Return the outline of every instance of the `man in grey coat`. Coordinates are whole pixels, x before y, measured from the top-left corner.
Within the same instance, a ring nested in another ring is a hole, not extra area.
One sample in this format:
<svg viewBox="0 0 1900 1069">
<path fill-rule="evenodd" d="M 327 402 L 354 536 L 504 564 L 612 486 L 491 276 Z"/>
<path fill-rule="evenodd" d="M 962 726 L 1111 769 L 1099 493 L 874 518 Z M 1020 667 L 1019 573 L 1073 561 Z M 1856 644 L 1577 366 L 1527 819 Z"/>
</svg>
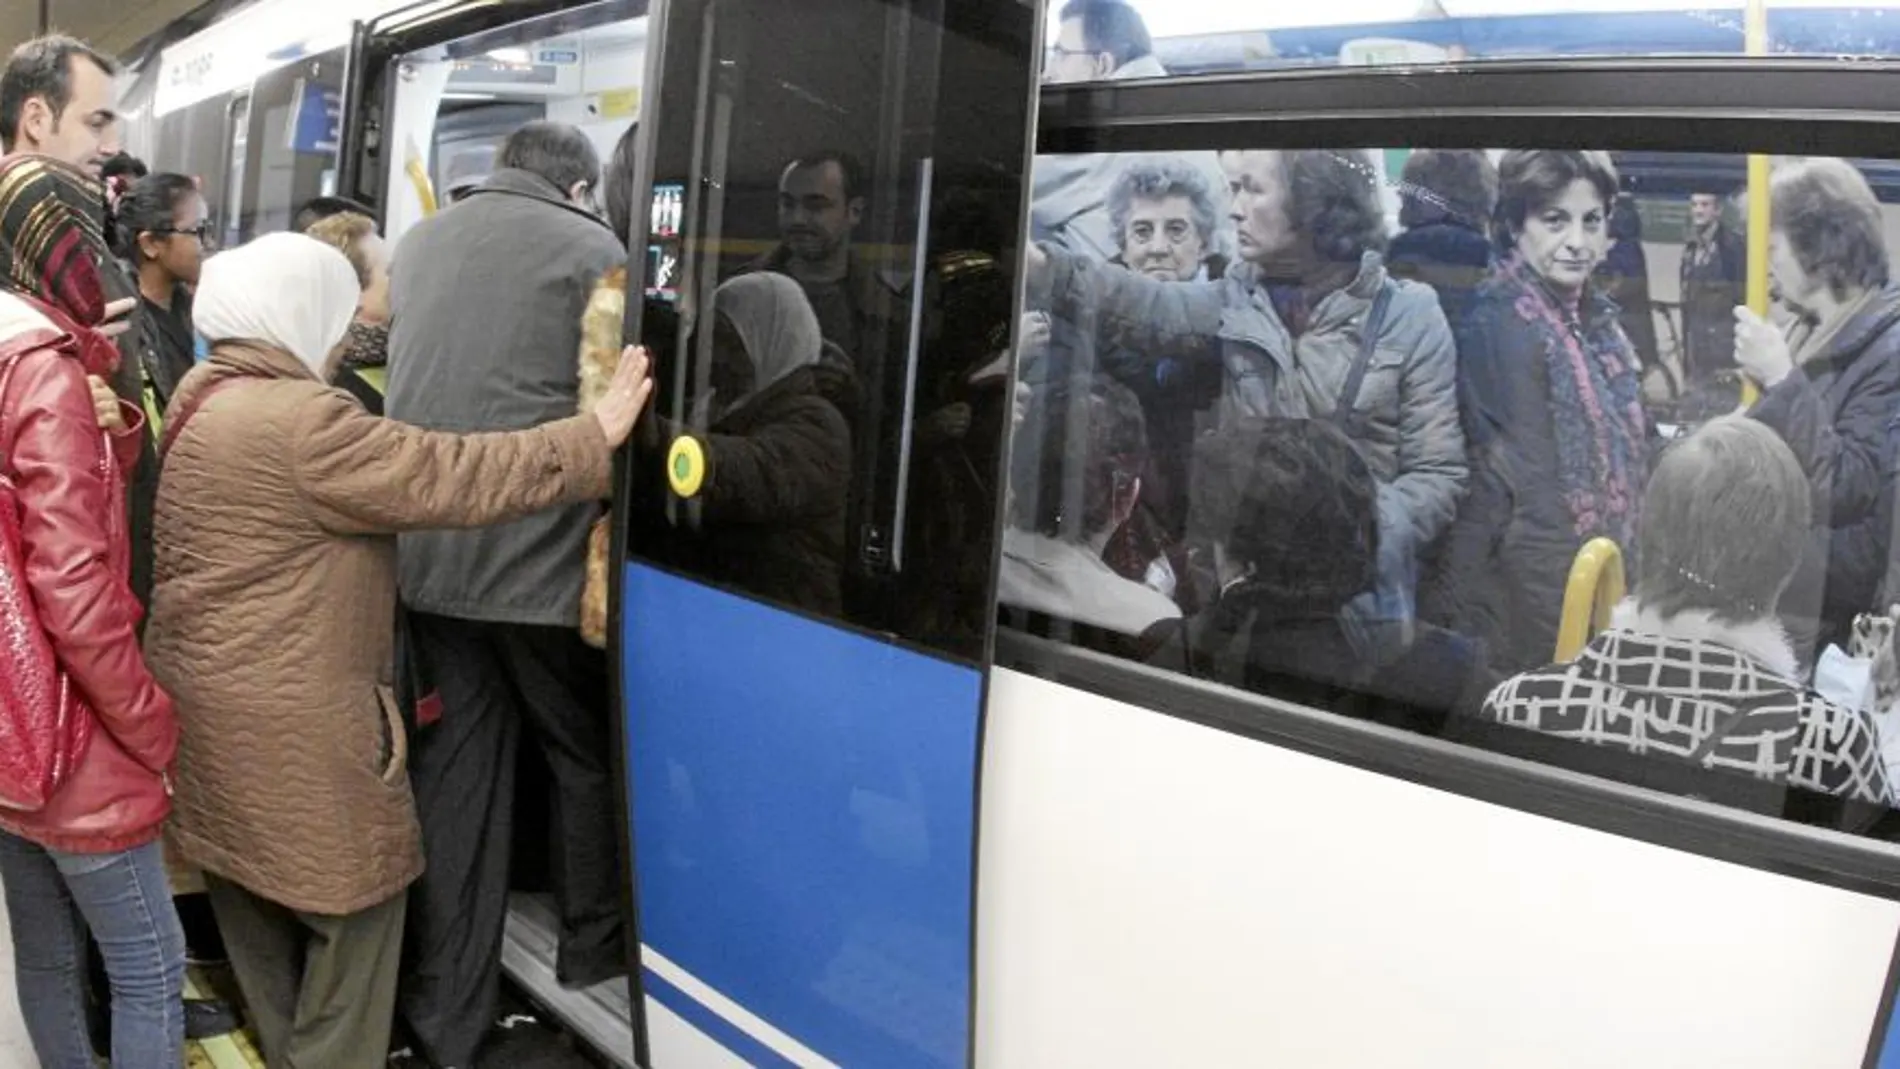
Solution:
<svg viewBox="0 0 1900 1069">
<path fill-rule="evenodd" d="M 416 727 L 410 762 L 428 868 L 412 892 L 400 1012 L 426 1063 L 441 1067 L 469 1066 L 494 1017 L 510 868 L 517 752 L 524 725 L 537 740 L 553 780 L 558 827 L 523 841 L 552 841 L 551 876 L 562 927 L 557 972 L 564 985 L 583 987 L 619 975 L 625 969 L 606 663 L 577 634 L 588 531 L 599 507 L 584 504 L 474 531 L 407 534 L 399 539 L 399 582 L 406 608 Z M 576 413 L 581 320 L 591 290 L 603 274 L 625 262 L 626 249 L 589 207 L 602 168 L 587 136 L 568 125 L 535 121 L 512 134 L 498 154 L 496 173 L 450 209 L 415 226 L 399 243 L 391 274 L 392 325 L 387 415 L 422 427 L 463 433 L 525 429 Z"/>
</svg>

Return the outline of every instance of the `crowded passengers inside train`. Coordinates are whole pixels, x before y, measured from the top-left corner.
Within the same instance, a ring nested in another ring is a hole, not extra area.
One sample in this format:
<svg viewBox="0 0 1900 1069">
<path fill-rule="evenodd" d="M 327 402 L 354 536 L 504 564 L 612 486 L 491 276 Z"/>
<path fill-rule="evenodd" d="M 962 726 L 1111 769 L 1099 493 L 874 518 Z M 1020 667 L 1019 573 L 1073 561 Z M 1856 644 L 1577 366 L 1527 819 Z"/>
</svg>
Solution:
<svg viewBox="0 0 1900 1069">
<path fill-rule="evenodd" d="M 1900 737 L 1889 717 L 1896 694 L 1892 528 L 1900 405 L 1900 298 L 1890 267 L 1900 220 L 1881 162 L 1777 158 L 1767 190 L 1767 307 L 1748 306 L 1747 168 L 1742 158 L 1569 150 L 1327 150 L 1046 156 L 1036 160 L 1025 325 L 1000 584 L 1003 617 L 1033 631 L 1241 690 L 1750 808 L 1868 831 L 1892 797 Z M 1054 82 L 1164 76 L 1131 8 L 1077 0 L 1047 66 Z"/>
</svg>

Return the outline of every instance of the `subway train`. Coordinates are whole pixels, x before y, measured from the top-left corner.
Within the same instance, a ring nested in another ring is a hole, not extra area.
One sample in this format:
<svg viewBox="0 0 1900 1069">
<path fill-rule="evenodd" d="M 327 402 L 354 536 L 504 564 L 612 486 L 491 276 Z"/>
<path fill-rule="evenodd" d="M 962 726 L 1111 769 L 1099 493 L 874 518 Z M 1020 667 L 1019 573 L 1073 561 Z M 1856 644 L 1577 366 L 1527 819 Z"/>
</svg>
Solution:
<svg viewBox="0 0 1900 1069">
<path fill-rule="evenodd" d="M 262 0 L 147 45 L 122 75 L 128 148 L 154 168 L 199 176 L 223 243 L 283 228 L 309 197 L 343 194 L 375 207 L 391 242 L 493 172 L 499 143 L 522 122 L 548 117 L 578 125 L 606 158 L 635 130 L 634 202 L 650 233 L 628 261 L 628 338 L 656 353 L 656 410 L 618 468 L 610 640 L 633 981 L 573 992 L 555 982 L 555 917 L 546 888 L 524 871 L 501 954 L 509 976 L 611 1064 L 669 1069 L 746 1065 L 1031 1067 L 1089 1065 L 1900 1067 L 1900 861 L 1887 786 L 1835 792 L 1777 771 L 1748 775 L 1652 747 L 1592 745 L 1488 721 L 1473 706 L 1291 659 L 1265 681 L 1157 653 L 1152 623 L 1193 628 L 1242 575 L 1197 555 L 1195 528 L 1223 506 L 1198 452 L 1230 382 L 1216 353 L 1257 338 L 1202 300 L 1248 252 L 1245 151 L 1316 159 L 1314 174 L 1367 191 L 1368 248 L 1407 228 L 1408 167 L 1426 150 L 1604 152 L 1617 188 L 1594 211 L 1641 216 L 1615 239 L 1640 255 L 1648 311 L 1605 335 L 1644 338 L 1639 401 L 1659 442 L 1753 401 L 1758 389 L 1731 371 L 1690 411 L 1692 295 L 1711 225 L 1747 237 L 1731 300 L 1769 315 L 1770 158 L 1845 157 L 1867 181 L 1880 245 L 1900 250 L 1899 111 L 1883 105 L 1900 65 L 1900 11 L 1890 8 L 1703 9 L 1419 18 L 1382 10 L 1353 25 L 1178 34 L 1153 43 L 1169 78 L 1044 82 L 1066 49 L 1060 1 L 993 0 L 332 0 Z M 848 458 L 740 460 L 747 443 L 704 406 L 721 358 L 709 320 L 720 284 L 842 231 L 850 271 L 805 287 L 850 312 Z M 1134 240 L 1108 186 L 1157 157 L 1191 162 L 1175 191 L 1194 217 L 1167 237 L 1184 289 L 1129 288 L 1061 236 L 1075 217 L 1097 212 L 1119 262 Z M 1535 607 L 1565 637 L 1536 663 L 1574 661 L 1636 585 L 1635 545 L 1608 541 L 1537 577 L 1562 603 Z M 1359 398 L 1381 410 L 1415 389 L 1405 354 L 1368 344 Z M 837 175 L 835 204 L 803 205 L 785 186 L 802 165 Z M 824 589 L 760 564 L 821 526 L 823 550 L 791 555 Z M 1133 411 L 1148 426 L 1115 446 L 1087 422 Z M 1280 557 L 1340 551 L 1293 523 Z M 1117 385 L 1073 390 L 1089 350 Z M 1440 491 L 1443 517 L 1469 507 L 1462 483 Z M 1431 386 L 1456 411 L 1451 378 Z"/>
</svg>

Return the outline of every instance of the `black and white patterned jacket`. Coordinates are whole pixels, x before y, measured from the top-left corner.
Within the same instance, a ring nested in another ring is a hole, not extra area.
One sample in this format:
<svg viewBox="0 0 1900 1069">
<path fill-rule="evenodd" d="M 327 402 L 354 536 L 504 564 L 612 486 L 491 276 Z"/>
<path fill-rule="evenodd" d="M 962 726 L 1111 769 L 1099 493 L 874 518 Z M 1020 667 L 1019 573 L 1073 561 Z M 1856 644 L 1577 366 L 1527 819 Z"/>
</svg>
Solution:
<svg viewBox="0 0 1900 1069">
<path fill-rule="evenodd" d="M 1486 698 L 1482 715 L 1488 720 L 1637 754 L 1688 761 L 1710 770 L 1720 770 L 1865 801 L 1888 803 L 1890 796 L 1874 722 L 1864 713 L 1833 704 L 1803 686 L 1788 641 L 1771 621 L 1732 627 L 1700 613 L 1683 613 L 1667 620 L 1627 602 L 1617 610 L 1611 628 L 1598 635 L 1573 662 L 1524 673 L 1501 684 Z"/>
</svg>

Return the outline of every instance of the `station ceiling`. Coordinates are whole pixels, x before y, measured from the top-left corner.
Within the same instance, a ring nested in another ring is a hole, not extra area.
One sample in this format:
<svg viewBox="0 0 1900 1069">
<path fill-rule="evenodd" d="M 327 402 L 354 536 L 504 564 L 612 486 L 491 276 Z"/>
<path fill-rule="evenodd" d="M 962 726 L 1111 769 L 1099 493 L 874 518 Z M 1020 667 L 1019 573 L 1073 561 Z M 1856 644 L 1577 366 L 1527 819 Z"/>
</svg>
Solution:
<svg viewBox="0 0 1900 1069">
<path fill-rule="evenodd" d="M 120 53 L 172 21 L 203 5 L 205 0 L 49 0 L 52 26 L 56 29 L 84 39 L 107 53 Z M 18 44 L 36 35 L 40 26 L 40 0 L 0 0 L 0 57 L 9 52 Z"/>
</svg>

